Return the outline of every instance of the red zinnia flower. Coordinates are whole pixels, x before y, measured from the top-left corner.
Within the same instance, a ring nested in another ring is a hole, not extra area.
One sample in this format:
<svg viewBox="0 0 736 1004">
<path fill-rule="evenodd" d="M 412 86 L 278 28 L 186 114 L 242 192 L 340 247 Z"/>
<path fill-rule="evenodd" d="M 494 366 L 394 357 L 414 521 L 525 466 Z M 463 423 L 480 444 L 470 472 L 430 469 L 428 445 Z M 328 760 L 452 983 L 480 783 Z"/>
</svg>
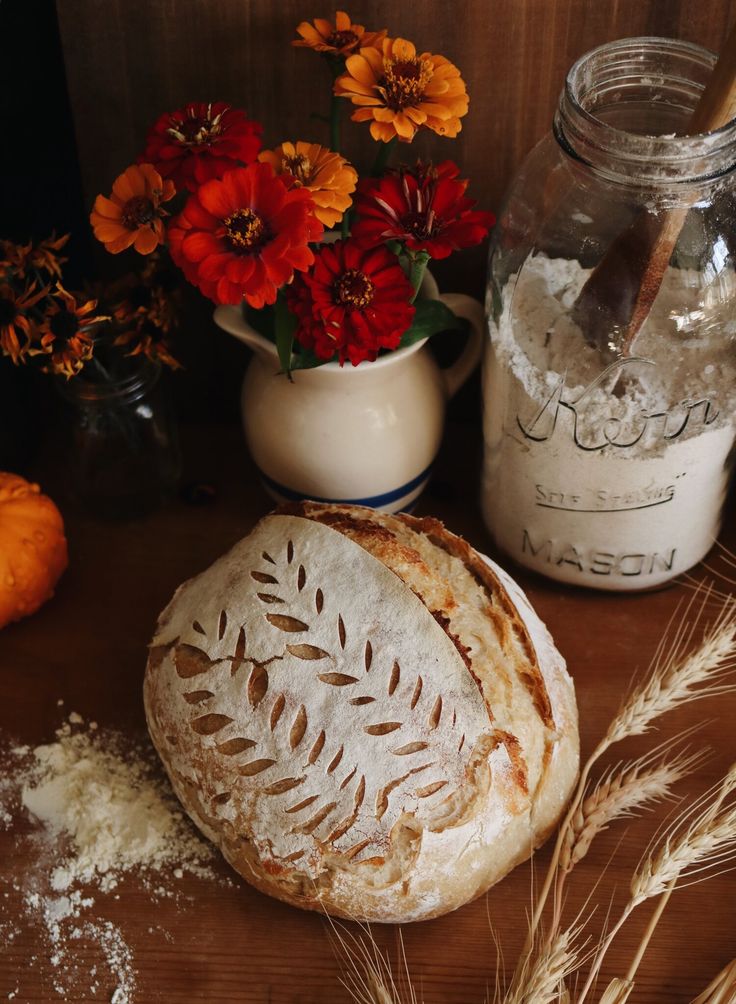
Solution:
<svg viewBox="0 0 736 1004">
<path fill-rule="evenodd" d="M 492 213 L 472 209 L 476 202 L 464 196 L 469 181 L 458 179 L 459 168 L 449 159 L 435 167 L 418 163 L 413 169 L 405 167 L 387 174 L 379 179 L 368 179 L 360 188 L 355 203 L 358 218 L 351 232 L 362 244 L 375 244 L 389 239 L 403 242 L 410 251 L 425 251 L 433 258 L 445 258 L 455 250 L 481 243 L 496 220 Z"/>
<path fill-rule="evenodd" d="M 239 165 L 253 162 L 260 151 L 262 127 L 259 123 L 248 119 L 243 111 L 233 109 L 224 102 L 209 103 L 191 102 L 175 112 L 162 115 L 148 133 L 145 150 L 140 160 L 153 163 L 163 178 L 172 178 L 177 190 L 186 188 L 192 191 L 209 179 L 222 176 L 224 172 Z"/>
<path fill-rule="evenodd" d="M 409 302 L 413 295 L 413 289 L 395 256 L 382 245 L 366 250 L 349 240 L 323 246 L 316 255 L 316 262 L 311 272 L 300 277 L 287 291 L 289 305 L 300 321 L 295 338 L 322 359 L 330 359 L 337 355 L 341 366 L 347 358 L 355 365 L 365 360 L 374 360 L 381 348 L 396 349 L 402 336 L 411 324 L 416 309 Z"/>
<path fill-rule="evenodd" d="M 258 308 L 274 303 L 278 289 L 292 279 L 295 270 L 304 270 L 313 263 L 314 257 L 307 244 L 322 235 L 323 227 L 314 215 L 314 202 L 305 188 L 289 188 L 282 178 L 275 176 L 269 164 L 255 163 L 245 167 L 227 171 L 223 178 L 207 181 L 189 199 L 181 215 L 169 227 L 169 247 L 174 260 L 182 269 L 186 277 L 215 302 L 237 304 L 244 299 L 252 306 Z"/>
<path fill-rule="evenodd" d="M 182 246 L 184 238 L 194 230 L 192 224 L 187 220 L 183 212 L 173 219 L 167 230 L 167 241 L 170 254 L 173 261 L 181 270 L 189 283 L 198 287 L 207 298 L 217 302 L 216 292 L 218 284 L 214 281 L 205 281 L 199 273 L 197 263 L 189 262 L 183 254 Z"/>
</svg>

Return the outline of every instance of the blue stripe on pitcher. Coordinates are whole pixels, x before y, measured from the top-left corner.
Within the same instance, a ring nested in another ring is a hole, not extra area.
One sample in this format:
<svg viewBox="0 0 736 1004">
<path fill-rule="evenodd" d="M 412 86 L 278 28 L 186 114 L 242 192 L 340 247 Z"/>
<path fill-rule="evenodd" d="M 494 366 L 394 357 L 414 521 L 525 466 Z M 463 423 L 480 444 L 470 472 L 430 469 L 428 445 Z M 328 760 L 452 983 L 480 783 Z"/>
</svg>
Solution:
<svg viewBox="0 0 736 1004">
<path fill-rule="evenodd" d="M 395 503 L 409 495 L 417 494 L 429 477 L 433 465 L 431 463 L 427 468 L 410 481 L 396 489 L 374 496 L 359 498 L 335 499 L 306 494 L 294 490 L 282 485 L 271 478 L 262 471 L 259 471 L 261 478 L 266 486 L 273 492 L 282 497 L 284 501 L 303 501 L 308 500 L 326 503 L 360 505 L 374 508 L 378 508 Z"/>
</svg>

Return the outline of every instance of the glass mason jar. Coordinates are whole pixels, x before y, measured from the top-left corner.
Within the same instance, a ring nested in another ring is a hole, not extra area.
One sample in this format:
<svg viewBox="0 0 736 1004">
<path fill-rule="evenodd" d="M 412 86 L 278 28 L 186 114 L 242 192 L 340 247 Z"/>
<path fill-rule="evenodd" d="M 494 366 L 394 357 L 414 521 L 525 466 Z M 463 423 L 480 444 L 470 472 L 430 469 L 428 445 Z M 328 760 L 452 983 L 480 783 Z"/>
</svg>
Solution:
<svg viewBox="0 0 736 1004">
<path fill-rule="evenodd" d="M 490 332 L 484 368 L 484 467 L 482 499 L 485 520 L 498 546 L 520 564 L 560 581 L 604 589 L 625 590 L 654 588 L 694 565 L 709 551 L 717 535 L 732 465 L 736 401 L 736 284 L 733 265 L 736 242 L 736 123 L 703 135 L 685 136 L 688 122 L 716 59 L 712 53 L 682 41 L 637 37 L 605 45 L 585 55 L 570 69 L 550 134 L 530 153 L 514 182 L 491 246 L 487 308 Z M 612 258 L 624 232 L 640 236 L 633 246 L 642 255 L 641 233 L 660 233 L 674 221 L 677 239 L 649 314 L 631 344 L 625 344 L 629 309 L 605 310 L 577 298 L 587 278 L 613 245 L 607 260 L 614 306 L 634 300 L 642 270 L 633 257 Z"/>
<path fill-rule="evenodd" d="M 161 366 L 143 355 L 127 356 L 115 352 L 115 367 L 109 366 L 110 354 L 95 352 L 105 360 L 105 368 L 89 363 L 81 373 L 59 385 L 62 396 L 73 406 L 71 437 L 68 464 L 71 495 L 85 510 L 96 516 L 113 519 L 135 518 L 153 510 L 175 491 L 181 466 L 177 432 L 169 400 L 161 380 Z"/>
</svg>

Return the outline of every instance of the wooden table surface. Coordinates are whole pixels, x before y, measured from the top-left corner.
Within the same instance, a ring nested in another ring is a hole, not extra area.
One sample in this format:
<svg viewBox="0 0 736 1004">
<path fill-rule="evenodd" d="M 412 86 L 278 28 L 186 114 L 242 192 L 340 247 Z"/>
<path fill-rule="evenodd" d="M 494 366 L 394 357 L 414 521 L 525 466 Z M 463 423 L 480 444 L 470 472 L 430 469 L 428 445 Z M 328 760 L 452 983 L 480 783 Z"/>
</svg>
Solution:
<svg viewBox="0 0 736 1004">
<path fill-rule="evenodd" d="M 0 633 L 0 728 L 4 737 L 31 744 L 51 740 L 61 718 L 58 703 L 106 726 L 141 736 L 145 726 L 140 692 L 147 646 L 157 615 L 181 581 L 204 568 L 248 531 L 271 504 L 256 480 L 236 427 L 191 427 L 184 436 L 187 477 L 217 485 L 215 502 L 199 508 L 178 500 L 143 520 L 126 524 L 100 523 L 66 511 L 71 564 L 54 597 L 38 614 Z M 266 898 L 235 877 L 232 885 L 187 876 L 178 884 L 186 898 L 153 903 L 134 875 L 118 888 L 119 899 L 96 892 L 95 911 L 118 926 L 133 951 L 137 982 L 136 1003 L 189 1004 L 194 1001 L 329 1004 L 348 1001 L 325 919 Z M 576 591 L 516 571 L 517 576 L 564 653 L 578 690 L 583 751 L 589 751 L 615 711 L 632 675 L 645 668 L 685 586 L 632 596 Z M 510 969 L 523 940 L 530 895 L 530 868 L 525 864 L 480 899 L 443 918 L 403 928 L 407 960 L 419 998 L 430 1004 L 482 1004 L 495 982 L 496 950 L 488 921 L 492 922 Z M 736 955 L 736 873 L 675 894 L 642 965 L 632 1002 L 686 1004 Z M 434 482 L 416 511 L 436 515 L 482 550 L 494 553 L 477 507 L 478 444 L 463 426 L 450 430 Z M 612 826 L 573 875 L 567 908 L 572 918 L 599 879 L 592 931 L 603 923 L 611 896 L 621 896 L 644 845 L 666 809 L 644 819 Z M 706 722 L 696 741 L 714 748 L 710 759 L 679 791 L 685 795 L 708 787 L 735 759 L 735 696 L 697 703 L 663 720 L 662 735 L 676 735 L 694 722 Z M 1 949 L 0 998 L 33 1003 L 59 1000 L 42 932 L 25 928 Z M 624 975 L 647 916 L 643 908 L 614 943 L 603 975 Z M 24 861 L 13 853 L 18 834 L 0 830 L 0 886 L 22 878 Z M 96 996 L 82 989 L 63 998 L 72 1001 L 110 1001 L 116 982 L 102 972 Z M 9 884 L 10 895 L 0 899 L 0 936 L 19 904 Z M 376 939 L 396 960 L 397 929 L 374 928 Z M 78 957 L 97 963 L 94 946 L 79 942 Z M 537 875 L 544 874 L 549 846 L 535 857 Z M 630 742 L 619 754 L 638 753 L 645 744 Z M 218 862 L 223 877 L 230 870 Z"/>
</svg>

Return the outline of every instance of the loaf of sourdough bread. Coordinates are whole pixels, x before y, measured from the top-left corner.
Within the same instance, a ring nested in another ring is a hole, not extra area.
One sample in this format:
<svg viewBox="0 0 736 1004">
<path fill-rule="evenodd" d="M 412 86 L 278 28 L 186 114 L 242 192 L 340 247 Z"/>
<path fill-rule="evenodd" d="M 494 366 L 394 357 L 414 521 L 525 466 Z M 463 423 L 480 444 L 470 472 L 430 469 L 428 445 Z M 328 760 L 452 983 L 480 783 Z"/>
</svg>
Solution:
<svg viewBox="0 0 736 1004">
<path fill-rule="evenodd" d="M 265 892 L 300 907 L 365 921 L 403 922 L 434 917 L 454 909 L 487 890 L 546 838 L 564 810 L 578 771 L 577 713 L 572 682 L 548 633 L 512 579 L 435 520 L 379 514 L 363 508 L 305 503 L 284 507 L 260 521 L 251 534 L 199 576 L 182 585 L 161 616 L 147 666 L 144 693 L 149 731 L 181 802 L 193 820 L 248 882 Z"/>
</svg>

